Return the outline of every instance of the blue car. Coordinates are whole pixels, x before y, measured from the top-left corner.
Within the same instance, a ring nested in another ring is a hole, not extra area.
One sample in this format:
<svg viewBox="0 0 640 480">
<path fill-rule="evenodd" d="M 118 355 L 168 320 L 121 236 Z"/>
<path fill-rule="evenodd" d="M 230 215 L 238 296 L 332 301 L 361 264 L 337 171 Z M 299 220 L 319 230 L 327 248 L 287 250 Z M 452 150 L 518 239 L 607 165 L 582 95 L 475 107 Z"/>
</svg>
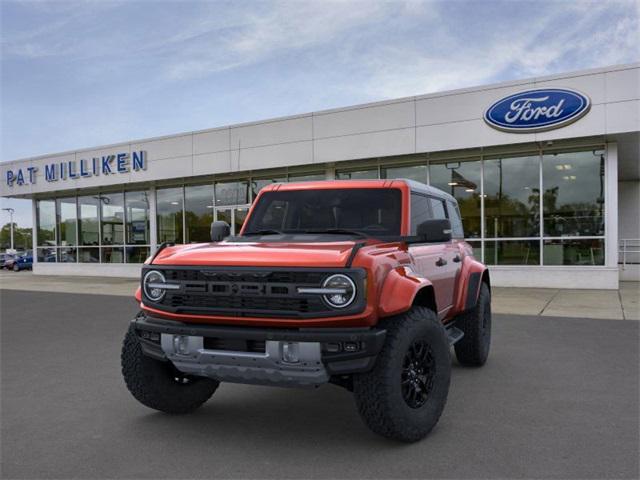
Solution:
<svg viewBox="0 0 640 480">
<path fill-rule="evenodd" d="M 13 264 L 13 271 L 17 272 L 21 270 L 32 269 L 33 261 L 33 255 L 30 253 L 26 253 L 16 258 Z"/>
</svg>

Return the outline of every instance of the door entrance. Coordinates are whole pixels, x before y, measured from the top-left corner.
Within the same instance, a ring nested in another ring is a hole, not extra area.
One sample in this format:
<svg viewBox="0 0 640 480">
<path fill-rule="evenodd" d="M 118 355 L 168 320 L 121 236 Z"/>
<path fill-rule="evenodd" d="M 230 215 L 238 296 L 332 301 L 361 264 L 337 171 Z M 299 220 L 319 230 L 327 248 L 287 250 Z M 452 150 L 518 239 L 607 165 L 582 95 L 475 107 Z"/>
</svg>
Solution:
<svg viewBox="0 0 640 480">
<path fill-rule="evenodd" d="M 247 216 L 249 209 L 249 205 L 241 205 L 237 206 L 233 206 L 216 208 L 215 213 L 215 221 L 225 221 L 230 225 L 231 231 L 231 235 L 238 235 Z"/>
</svg>

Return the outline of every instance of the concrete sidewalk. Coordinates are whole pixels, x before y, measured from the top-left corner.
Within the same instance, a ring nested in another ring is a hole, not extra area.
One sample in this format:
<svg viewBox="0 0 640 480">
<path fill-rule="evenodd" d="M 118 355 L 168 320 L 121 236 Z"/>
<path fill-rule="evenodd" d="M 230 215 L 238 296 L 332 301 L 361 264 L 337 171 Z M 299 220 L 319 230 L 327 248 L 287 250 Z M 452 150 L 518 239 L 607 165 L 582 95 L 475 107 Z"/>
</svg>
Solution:
<svg viewBox="0 0 640 480">
<path fill-rule="evenodd" d="M 619 290 L 591 290 L 516 288 L 494 287 L 493 292 L 493 300 L 492 305 L 494 313 L 562 317 L 640 320 L 640 284 L 636 282 L 622 282 Z M 126 278 L 77 277 L 33 275 L 31 271 L 15 272 L 0 271 L 0 289 L 68 293 L 83 293 L 126 296 L 132 297 L 138 285 L 138 280 Z"/>
</svg>

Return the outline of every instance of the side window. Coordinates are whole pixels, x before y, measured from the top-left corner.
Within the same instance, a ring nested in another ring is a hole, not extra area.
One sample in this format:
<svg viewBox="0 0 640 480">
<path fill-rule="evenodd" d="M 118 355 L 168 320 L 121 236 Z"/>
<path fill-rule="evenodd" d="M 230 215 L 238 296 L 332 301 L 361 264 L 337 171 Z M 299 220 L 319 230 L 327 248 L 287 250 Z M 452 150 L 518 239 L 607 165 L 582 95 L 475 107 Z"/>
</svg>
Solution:
<svg viewBox="0 0 640 480">
<path fill-rule="evenodd" d="M 411 198 L 411 235 L 417 235 L 417 226 L 421 223 L 431 218 L 431 213 L 429 203 L 430 199 L 428 197 L 418 194 L 412 193 Z"/>
<path fill-rule="evenodd" d="M 430 198 L 432 213 L 433 211 L 433 219 L 447 219 L 446 211 L 444 201 L 436 198 Z"/>
<path fill-rule="evenodd" d="M 447 202 L 449 217 L 451 223 L 452 229 L 452 236 L 455 238 L 464 238 L 464 232 L 460 214 L 458 206 L 452 202 Z"/>
</svg>

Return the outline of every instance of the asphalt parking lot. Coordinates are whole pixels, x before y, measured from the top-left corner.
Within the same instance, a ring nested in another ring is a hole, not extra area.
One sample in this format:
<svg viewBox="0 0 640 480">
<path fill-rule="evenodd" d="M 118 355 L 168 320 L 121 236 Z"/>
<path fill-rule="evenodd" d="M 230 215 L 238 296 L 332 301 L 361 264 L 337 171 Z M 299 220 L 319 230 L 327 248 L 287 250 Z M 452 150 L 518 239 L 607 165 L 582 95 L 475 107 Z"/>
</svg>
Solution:
<svg viewBox="0 0 640 480">
<path fill-rule="evenodd" d="M 137 305 L 128 297 L 1 290 L 1 430 L 2 478 L 598 478 L 639 478 L 639 321 L 628 321 L 495 315 L 493 350 L 488 364 L 480 370 L 454 366 L 449 402 L 438 426 L 426 440 L 411 446 L 388 441 L 369 433 L 360 420 L 349 392 L 329 385 L 314 391 L 281 389 L 224 384 L 199 412 L 186 416 L 170 416 L 145 409 L 128 394 L 119 372 L 120 342 Z"/>
</svg>

